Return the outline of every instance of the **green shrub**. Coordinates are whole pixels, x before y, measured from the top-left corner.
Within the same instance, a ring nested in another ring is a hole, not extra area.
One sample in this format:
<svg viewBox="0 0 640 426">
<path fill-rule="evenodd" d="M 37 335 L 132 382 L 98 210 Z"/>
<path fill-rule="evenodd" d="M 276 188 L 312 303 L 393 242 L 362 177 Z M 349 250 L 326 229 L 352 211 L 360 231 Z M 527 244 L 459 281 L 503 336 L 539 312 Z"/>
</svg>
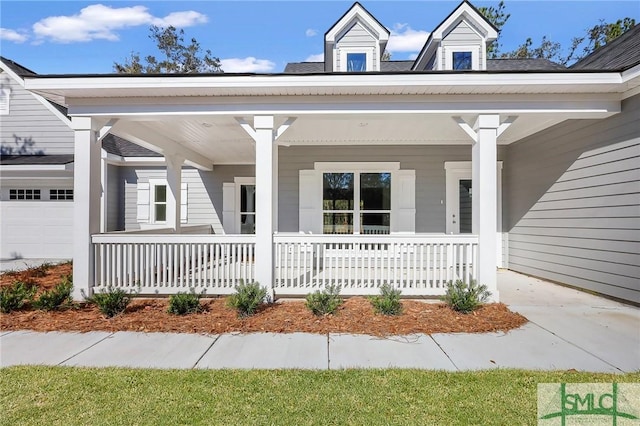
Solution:
<svg viewBox="0 0 640 426">
<path fill-rule="evenodd" d="M 478 308 L 481 304 L 485 302 L 491 294 L 487 289 L 487 285 L 478 285 L 473 279 L 468 285 L 461 280 L 458 280 L 454 283 L 450 281 L 447 285 L 446 295 L 442 298 L 453 310 L 464 313 L 468 313 Z"/>
<path fill-rule="evenodd" d="M 236 287 L 236 293 L 228 297 L 227 305 L 237 310 L 240 317 L 247 317 L 253 315 L 262 303 L 268 302 L 267 295 L 267 290 L 259 285 L 257 282 L 246 284 L 244 282 L 240 282 Z"/>
<path fill-rule="evenodd" d="M 319 290 L 306 296 L 306 307 L 312 311 L 314 315 L 320 316 L 335 313 L 336 310 L 343 302 L 340 296 L 340 285 L 329 285 L 322 291 Z"/>
<path fill-rule="evenodd" d="M 61 307 L 62 305 L 67 304 L 71 301 L 71 294 L 73 287 L 72 279 L 71 276 L 64 276 L 61 282 L 52 289 L 41 293 L 39 297 L 33 304 L 35 308 L 48 311 L 55 310 Z"/>
<path fill-rule="evenodd" d="M 12 285 L 3 287 L 0 288 L 0 311 L 3 313 L 8 313 L 14 310 L 20 309 L 28 302 L 32 301 L 37 289 L 35 286 L 31 286 L 21 281 L 15 281 Z"/>
<path fill-rule="evenodd" d="M 380 288 L 380 296 L 375 296 L 370 298 L 370 301 L 376 313 L 386 315 L 391 315 L 393 316 L 401 314 L 403 308 L 400 300 L 401 290 L 399 289 L 395 289 L 391 284 L 385 283 Z"/>
<path fill-rule="evenodd" d="M 94 295 L 87 299 L 90 303 L 96 304 L 101 313 L 110 318 L 123 312 L 132 300 L 132 293 L 127 292 L 122 289 L 110 287 L 106 289 L 102 289 L 99 293 L 95 293 Z"/>
<path fill-rule="evenodd" d="M 193 290 L 189 293 L 181 292 L 171 295 L 169 299 L 169 305 L 168 312 L 177 315 L 183 315 L 200 312 L 202 311 L 202 307 L 200 303 L 201 294 L 196 294 Z"/>
</svg>

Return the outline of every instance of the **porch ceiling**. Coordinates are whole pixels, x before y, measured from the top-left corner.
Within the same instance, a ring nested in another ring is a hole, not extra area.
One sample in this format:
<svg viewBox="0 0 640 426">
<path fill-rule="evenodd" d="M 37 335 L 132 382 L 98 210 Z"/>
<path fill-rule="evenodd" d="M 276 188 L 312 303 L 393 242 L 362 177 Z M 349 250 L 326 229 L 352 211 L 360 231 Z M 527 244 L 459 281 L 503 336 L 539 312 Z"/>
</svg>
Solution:
<svg viewBox="0 0 640 426">
<path fill-rule="evenodd" d="M 398 114 L 310 114 L 298 116 L 296 121 L 278 140 L 278 144 L 288 146 L 345 145 L 471 145 L 471 140 L 453 119 L 454 114 L 416 114 L 412 113 Z M 190 116 L 165 116 L 121 117 L 119 125 L 114 126 L 113 133 L 138 143 L 145 141 L 145 147 L 161 153 L 165 151 L 164 146 L 158 142 L 159 138 L 189 150 L 211 160 L 211 164 L 255 164 L 255 149 L 254 142 L 238 123 L 235 117 L 227 115 L 194 115 Z M 520 114 L 516 120 L 498 139 L 499 144 L 506 145 L 572 117 L 568 114 Z M 462 114 L 462 118 L 472 125 L 476 116 L 471 114 Z M 283 123 L 289 116 L 276 116 L 276 127 Z M 253 122 L 246 116 L 248 122 Z"/>
</svg>

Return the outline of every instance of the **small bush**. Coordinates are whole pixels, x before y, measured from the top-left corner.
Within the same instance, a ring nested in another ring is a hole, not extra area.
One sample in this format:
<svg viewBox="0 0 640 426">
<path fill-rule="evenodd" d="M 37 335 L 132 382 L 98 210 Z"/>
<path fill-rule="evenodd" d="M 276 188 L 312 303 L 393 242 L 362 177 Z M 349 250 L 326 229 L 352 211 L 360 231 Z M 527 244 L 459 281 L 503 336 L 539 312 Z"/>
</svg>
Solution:
<svg viewBox="0 0 640 426">
<path fill-rule="evenodd" d="M 71 294 L 73 287 L 72 278 L 69 276 L 64 276 L 61 282 L 52 289 L 41 293 L 38 299 L 33 304 L 35 308 L 48 311 L 55 310 L 68 303 L 71 301 Z"/>
<path fill-rule="evenodd" d="M 454 283 L 450 281 L 447 285 L 446 295 L 442 298 L 453 310 L 464 313 L 468 313 L 478 308 L 481 304 L 485 302 L 491 294 L 487 289 L 487 285 L 478 285 L 473 279 L 468 285 L 461 280 L 458 280 Z"/>
<path fill-rule="evenodd" d="M 202 307 L 200 303 L 201 294 L 196 294 L 193 290 L 189 293 L 181 292 L 170 296 L 168 312 L 177 315 L 183 315 L 200 312 L 202 311 Z"/>
<path fill-rule="evenodd" d="M 374 308 L 375 312 L 379 314 L 395 316 L 395 315 L 401 315 L 403 307 L 400 301 L 401 289 L 395 289 L 391 284 L 383 284 L 380 288 L 381 295 L 370 298 L 370 301 Z"/>
<path fill-rule="evenodd" d="M 87 299 L 91 303 L 96 304 L 101 313 L 110 318 L 124 312 L 126 308 L 132 300 L 132 294 L 118 288 L 108 287 L 106 290 L 104 289 Z"/>
<path fill-rule="evenodd" d="M 228 297 L 227 305 L 237 310 L 240 317 L 247 317 L 253 315 L 261 304 L 267 302 L 267 290 L 259 285 L 257 282 L 246 284 L 242 282 L 236 286 L 236 293 Z"/>
<path fill-rule="evenodd" d="M 37 289 L 35 286 L 31 286 L 21 281 L 16 281 L 11 285 L 0 288 L 0 311 L 3 313 L 8 313 L 14 310 L 20 309 L 28 302 L 32 301 Z"/>
<path fill-rule="evenodd" d="M 315 292 L 306 296 L 306 307 L 312 311 L 314 315 L 320 316 L 335 313 L 336 310 L 343 302 L 340 296 L 340 285 L 328 285 L 324 290 Z"/>
</svg>

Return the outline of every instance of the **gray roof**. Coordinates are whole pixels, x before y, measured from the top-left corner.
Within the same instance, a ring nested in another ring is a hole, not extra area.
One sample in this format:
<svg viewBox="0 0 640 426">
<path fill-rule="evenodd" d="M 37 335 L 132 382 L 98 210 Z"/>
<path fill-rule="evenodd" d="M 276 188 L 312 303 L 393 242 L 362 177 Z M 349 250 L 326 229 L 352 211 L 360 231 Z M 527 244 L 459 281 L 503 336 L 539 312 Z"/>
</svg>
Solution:
<svg viewBox="0 0 640 426">
<path fill-rule="evenodd" d="M 547 71 L 562 70 L 567 69 L 563 66 L 546 59 L 487 59 L 487 71 Z M 324 73 L 324 62 L 300 62 L 298 63 L 288 63 L 285 68 L 284 73 L 295 74 L 320 73 Z M 401 61 L 381 61 L 381 72 L 403 72 L 410 71 L 414 61 L 408 60 Z"/>
<path fill-rule="evenodd" d="M 591 54 L 572 65 L 570 69 L 587 70 L 600 70 L 623 71 L 632 67 L 640 63 L 640 25 L 637 25 L 609 43 L 597 49 Z"/>
<path fill-rule="evenodd" d="M 19 76 L 23 77 L 28 76 L 34 76 L 38 74 L 25 67 L 7 58 L 0 56 L 0 60 L 15 73 Z"/>
<path fill-rule="evenodd" d="M 147 149 L 112 134 L 108 134 L 103 140 L 102 145 L 105 150 L 109 153 L 123 157 L 162 157 L 162 155 L 153 151 Z"/>
<path fill-rule="evenodd" d="M 0 164 L 3 165 L 63 165 L 73 163 L 74 159 L 73 154 L 68 154 L 66 155 L 4 155 L 0 156 Z"/>
</svg>

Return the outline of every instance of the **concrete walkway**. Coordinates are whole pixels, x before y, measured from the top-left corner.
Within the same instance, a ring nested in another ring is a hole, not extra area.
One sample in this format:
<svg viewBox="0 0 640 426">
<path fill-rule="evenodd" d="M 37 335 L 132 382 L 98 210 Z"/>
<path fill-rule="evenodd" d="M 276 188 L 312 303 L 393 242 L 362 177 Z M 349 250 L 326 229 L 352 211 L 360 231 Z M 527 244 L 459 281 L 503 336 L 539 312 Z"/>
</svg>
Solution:
<svg viewBox="0 0 640 426">
<path fill-rule="evenodd" d="M 640 370 L 640 309 L 614 302 L 511 272 L 506 271 L 499 274 L 501 298 L 513 310 L 521 313 L 531 320 L 525 326 L 507 333 L 414 335 L 385 338 L 343 334 L 318 335 L 301 333 L 285 334 L 269 333 L 206 335 L 119 332 L 65 333 L 39 333 L 27 331 L 0 332 L 0 366 L 27 364 L 99 367 L 113 366 L 142 368 L 211 369 L 235 368 L 286 369 L 410 368 L 454 371 L 499 368 L 520 368 L 540 370 L 572 370 L 621 373 Z"/>
</svg>

